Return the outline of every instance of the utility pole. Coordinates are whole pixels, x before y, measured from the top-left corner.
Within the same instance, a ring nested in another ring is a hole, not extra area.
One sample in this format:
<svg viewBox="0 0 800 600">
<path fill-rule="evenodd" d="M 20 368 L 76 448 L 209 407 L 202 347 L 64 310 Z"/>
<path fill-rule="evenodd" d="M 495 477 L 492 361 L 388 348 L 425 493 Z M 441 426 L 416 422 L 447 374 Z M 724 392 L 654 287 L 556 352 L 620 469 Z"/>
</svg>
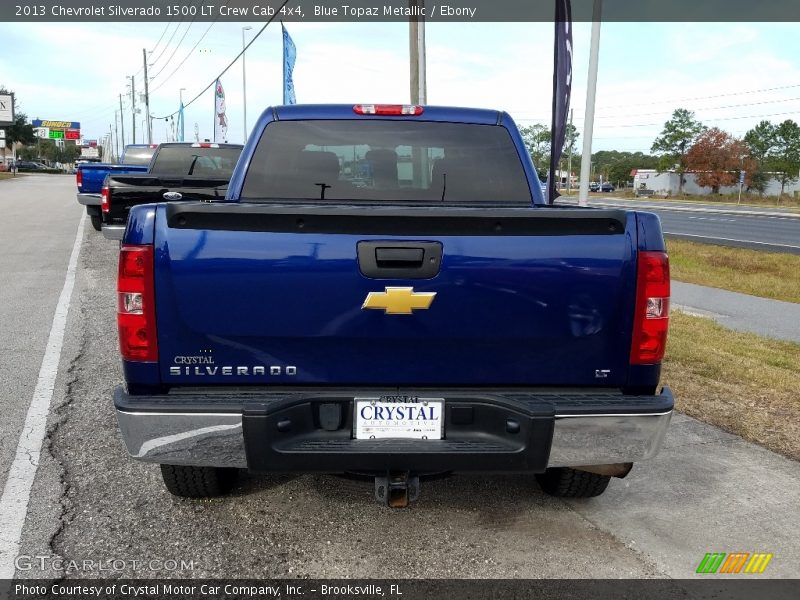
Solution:
<svg viewBox="0 0 800 600">
<path fill-rule="evenodd" d="M 571 178 L 572 156 L 572 149 L 574 144 L 573 133 L 573 114 L 574 110 L 570 108 L 570 117 L 568 139 L 570 143 L 568 150 L 567 167 L 567 195 L 569 195 L 571 190 Z"/>
<path fill-rule="evenodd" d="M 583 153 L 581 159 L 581 175 L 579 197 L 579 206 L 587 206 L 588 201 L 590 169 L 596 94 L 600 35 L 600 31 L 602 11 L 602 0 L 593 0 L 593 9 L 588 79 L 584 126 Z"/>
<path fill-rule="evenodd" d="M 131 81 L 131 90 L 132 112 L 132 143 L 135 144 L 136 142 L 136 113 L 135 90 L 135 75 L 130 77 Z"/>
<path fill-rule="evenodd" d="M 143 47 L 144 80 L 145 98 L 146 119 L 147 127 L 147 136 L 148 144 L 152 144 L 152 127 L 150 118 L 149 101 L 148 69 L 147 60 L 146 49 Z"/>
<path fill-rule="evenodd" d="M 425 34 L 424 18 L 419 16 L 411 16 L 409 22 L 410 87 L 411 105 L 423 105 L 427 103 Z M 429 183 L 430 172 L 427 152 L 423 153 L 421 148 L 415 146 L 412 150 L 413 180 L 415 187 L 427 187 Z M 409 0 L 410 13 L 421 15 L 424 9 L 424 0 Z"/>
<path fill-rule="evenodd" d="M 745 173 L 744 172 L 744 156 L 741 156 L 741 165 L 739 177 L 739 187 L 737 205 L 740 205 L 742 193 L 744 182 Z"/>
<path fill-rule="evenodd" d="M 109 132 L 107 140 L 108 151 L 106 153 L 104 150 L 104 154 L 111 157 L 111 162 L 117 162 L 114 156 L 113 148 L 112 143 L 113 136 L 112 127 L 109 123 Z"/>
<path fill-rule="evenodd" d="M 251 26 L 242 27 L 242 58 L 243 80 L 243 97 L 244 119 L 244 142 L 247 142 L 248 133 L 247 122 L 247 104 L 246 85 L 246 81 L 245 44 L 245 31 L 253 29 Z"/>
<path fill-rule="evenodd" d="M 411 104 L 427 104 L 426 75 L 425 31 L 424 18 L 412 16 L 409 21 L 410 65 Z M 418 6 L 417 12 L 421 13 L 424 8 L 424 0 L 409 0 L 409 5 L 413 13 Z"/>
<path fill-rule="evenodd" d="M 122 94 L 119 94 L 119 103 L 120 107 L 119 111 L 122 136 L 122 143 L 123 149 L 125 144 L 124 121 L 124 116 L 122 100 Z"/>
</svg>

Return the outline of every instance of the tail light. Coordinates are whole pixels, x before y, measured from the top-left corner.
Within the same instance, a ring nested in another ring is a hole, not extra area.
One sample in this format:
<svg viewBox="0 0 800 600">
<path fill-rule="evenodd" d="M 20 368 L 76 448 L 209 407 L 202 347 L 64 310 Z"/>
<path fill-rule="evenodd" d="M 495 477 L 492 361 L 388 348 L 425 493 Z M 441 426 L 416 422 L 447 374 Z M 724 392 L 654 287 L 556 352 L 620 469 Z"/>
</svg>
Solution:
<svg viewBox="0 0 800 600">
<path fill-rule="evenodd" d="M 82 172 L 80 168 L 78 168 L 76 172 L 76 183 L 78 188 L 82 188 Z"/>
<path fill-rule="evenodd" d="M 109 196 L 109 187 L 105 185 L 101 189 L 101 209 L 103 213 L 108 213 L 110 209 Z"/>
<path fill-rule="evenodd" d="M 663 252 L 641 251 L 638 255 L 636 299 L 635 317 L 630 358 L 630 364 L 655 364 L 662 361 L 666 345 L 669 317 L 670 282 L 668 255 Z"/>
<path fill-rule="evenodd" d="M 118 293 L 117 317 L 120 347 L 122 358 L 130 361 L 153 362 L 158 361 L 158 350 L 155 321 L 154 290 L 154 254 L 152 245 L 123 245 L 120 251 L 117 287 Z"/>
<path fill-rule="evenodd" d="M 353 107 L 353 111 L 357 114 L 364 115 L 369 115 L 412 116 L 421 115 L 424 111 L 423 106 L 415 105 L 400 105 L 378 104 L 358 104 Z"/>
</svg>

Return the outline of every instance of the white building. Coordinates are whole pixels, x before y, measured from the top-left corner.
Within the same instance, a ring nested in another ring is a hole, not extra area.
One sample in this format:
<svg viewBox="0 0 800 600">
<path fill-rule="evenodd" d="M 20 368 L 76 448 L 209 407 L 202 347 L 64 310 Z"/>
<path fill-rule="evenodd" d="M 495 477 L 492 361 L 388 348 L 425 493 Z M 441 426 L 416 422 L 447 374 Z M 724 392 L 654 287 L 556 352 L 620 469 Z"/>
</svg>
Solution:
<svg viewBox="0 0 800 600">
<path fill-rule="evenodd" d="M 678 195 L 679 186 L 679 174 L 674 171 L 660 172 L 654 169 L 635 169 L 632 173 L 634 181 L 634 190 L 652 190 L 653 195 L 660 196 Z M 697 184 L 695 173 L 684 173 L 683 193 L 693 195 L 707 195 L 712 193 L 711 187 L 702 187 Z M 769 181 L 764 194 L 770 196 L 779 196 L 781 187 L 780 182 L 774 178 Z M 784 194 L 793 195 L 800 190 L 800 179 L 792 183 L 788 183 L 784 188 Z M 737 194 L 739 189 L 738 184 L 733 186 L 724 186 L 720 188 L 720 194 Z"/>
</svg>

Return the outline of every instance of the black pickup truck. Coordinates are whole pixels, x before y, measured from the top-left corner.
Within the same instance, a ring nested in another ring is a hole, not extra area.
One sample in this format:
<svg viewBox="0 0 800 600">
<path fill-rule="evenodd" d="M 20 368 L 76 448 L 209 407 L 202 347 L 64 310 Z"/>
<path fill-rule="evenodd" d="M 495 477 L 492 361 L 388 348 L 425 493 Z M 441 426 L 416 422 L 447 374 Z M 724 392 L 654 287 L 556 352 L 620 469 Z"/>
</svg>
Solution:
<svg viewBox="0 0 800 600">
<path fill-rule="evenodd" d="M 121 240 L 124 233 L 129 211 L 135 205 L 167 201 L 204 201 L 224 198 L 231 175 L 244 146 L 237 144 L 198 143 L 164 143 L 158 147 L 151 160 L 147 173 L 110 175 L 106 178 L 101 191 L 102 199 L 101 205 L 103 222 L 102 230 L 106 239 Z"/>
</svg>

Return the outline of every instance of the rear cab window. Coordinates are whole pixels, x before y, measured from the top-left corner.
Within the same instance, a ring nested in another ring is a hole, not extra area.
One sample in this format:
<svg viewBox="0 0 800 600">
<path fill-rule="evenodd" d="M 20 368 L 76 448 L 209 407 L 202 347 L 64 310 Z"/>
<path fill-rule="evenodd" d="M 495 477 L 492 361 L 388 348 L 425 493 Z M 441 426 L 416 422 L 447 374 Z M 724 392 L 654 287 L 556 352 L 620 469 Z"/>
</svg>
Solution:
<svg viewBox="0 0 800 600">
<path fill-rule="evenodd" d="M 493 125 L 393 120 L 312 120 L 306 121 L 276 121 L 268 125 L 257 146 L 244 180 L 241 201 L 308 200 L 338 200 L 409 201 L 441 204 L 484 203 L 530 206 L 531 194 L 522 164 L 507 128 Z"/>
<path fill-rule="evenodd" d="M 132 148 L 127 150 L 124 154 L 122 164 L 129 165 L 141 165 L 148 166 L 156 149 L 154 148 L 146 148 Z"/>
<path fill-rule="evenodd" d="M 155 157 L 149 173 L 158 174 L 208 177 L 221 178 L 230 178 L 241 153 L 242 147 L 195 147 L 188 145 L 162 146 Z"/>
</svg>

